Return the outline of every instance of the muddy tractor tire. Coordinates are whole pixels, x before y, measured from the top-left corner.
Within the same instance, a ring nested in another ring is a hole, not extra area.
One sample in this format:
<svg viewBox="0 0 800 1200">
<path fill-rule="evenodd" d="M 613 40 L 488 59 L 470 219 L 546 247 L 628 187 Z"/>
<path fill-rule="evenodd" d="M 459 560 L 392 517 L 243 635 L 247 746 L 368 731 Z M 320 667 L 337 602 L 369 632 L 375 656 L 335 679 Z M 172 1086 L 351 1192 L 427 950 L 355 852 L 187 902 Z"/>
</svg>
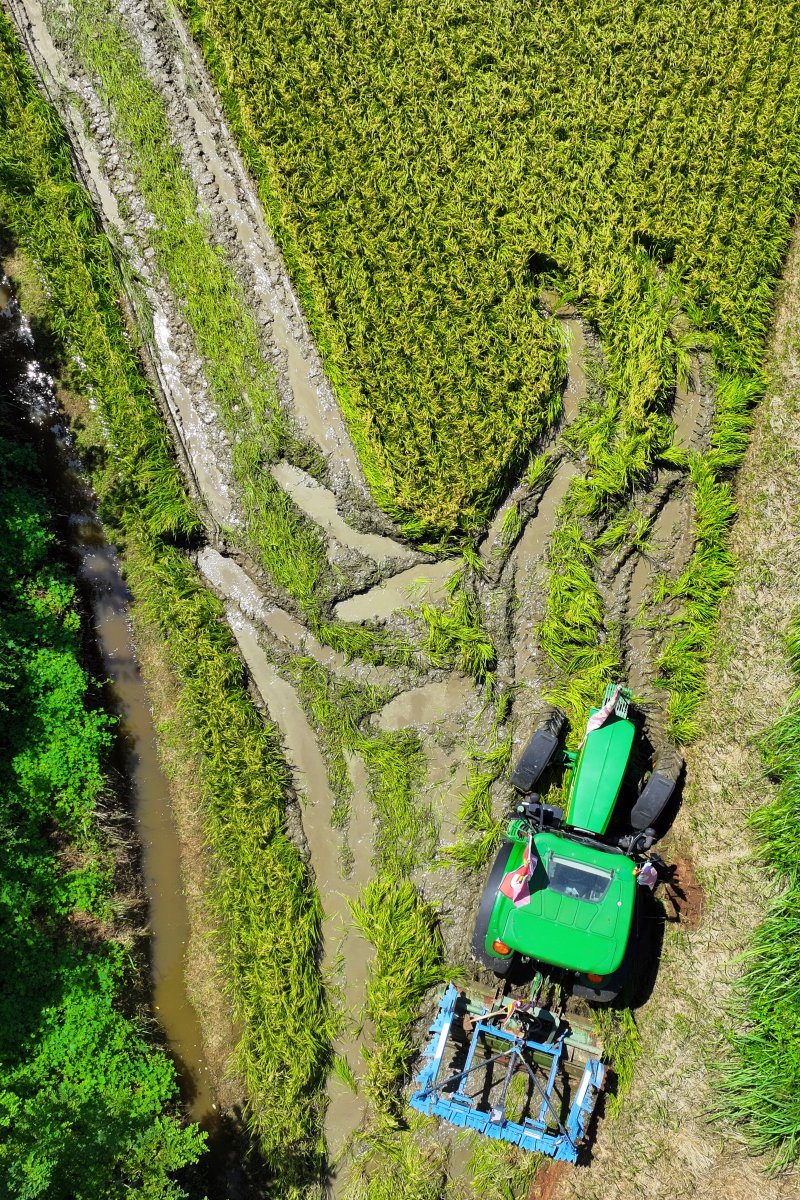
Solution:
<svg viewBox="0 0 800 1200">
<path fill-rule="evenodd" d="M 566 719 L 565 714 L 559 709 L 553 708 L 544 722 L 537 727 L 522 753 L 511 776 L 510 783 L 519 791 L 524 794 L 530 793 L 555 753 Z"/>
<path fill-rule="evenodd" d="M 481 898 L 476 919 L 471 947 L 473 956 L 479 963 L 501 977 L 505 976 L 509 971 L 515 956 L 511 953 L 506 961 L 489 955 L 485 948 L 485 942 L 498 890 L 504 876 L 507 872 L 507 866 L 513 845 L 511 841 L 503 840 L 491 870 Z"/>
<path fill-rule="evenodd" d="M 684 763 L 680 754 L 675 749 L 660 752 L 655 761 L 652 773 L 641 790 L 638 799 L 631 812 L 630 823 L 633 830 L 644 831 L 653 827 L 673 794 L 683 770 Z"/>
</svg>

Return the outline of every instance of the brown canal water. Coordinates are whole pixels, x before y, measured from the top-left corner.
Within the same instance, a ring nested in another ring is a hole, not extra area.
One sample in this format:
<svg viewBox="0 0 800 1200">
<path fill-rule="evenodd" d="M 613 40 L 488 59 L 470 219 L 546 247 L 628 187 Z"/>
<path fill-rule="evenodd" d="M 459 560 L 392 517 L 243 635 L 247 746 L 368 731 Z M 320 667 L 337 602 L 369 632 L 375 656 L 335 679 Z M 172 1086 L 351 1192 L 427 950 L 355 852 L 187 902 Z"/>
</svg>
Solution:
<svg viewBox="0 0 800 1200">
<path fill-rule="evenodd" d="M 108 680 L 108 692 L 120 720 L 119 732 L 141 851 L 141 873 L 149 904 L 150 958 L 152 977 L 152 1007 L 176 1065 L 182 1099 L 191 1117 L 207 1128 L 215 1126 L 215 1105 L 207 1066 L 204 1060 L 200 1025 L 184 985 L 184 958 L 189 926 L 187 909 L 181 886 L 179 843 L 169 801 L 169 788 L 158 758 L 153 722 L 133 643 L 129 615 L 130 596 L 120 572 L 118 561 L 94 512 L 91 494 L 71 445 L 51 380 L 39 363 L 31 329 L 16 302 L 6 279 L 0 285 L 0 387 L 20 408 L 41 447 L 53 489 L 72 511 L 68 524 L 68 543 L 77 561 L 77 573 L 90 607 L 99 654 Z"/>
<path fill-rule="evenodd" d="M 181 864 L 178 840 L 169 800 L 169 787 L 158 757 L 152 716 L 133 646 L 129 614 L 130 596 L 120 572 L 114 549 L 105 542 L 99 523 L 80 513 L 71 521 L 79 563 L 78 574 L 89 598 L 97 641 L 115 709 L 119 716 L 130 785 L 135 804 L 134 815 L 141 849 L 142 877 L 149 904 L 150 951 L 153 1009 L 165 1033 L 180 1076 L 182 1097 L 192 1118 L 204 1126 L 212 1124 L 216 1107 L 203 1051 L 199 1019 L 187 996 L 185 985 L 185 952 L 189 934 L 188 914 L 181 884 Z"/>
</svg>

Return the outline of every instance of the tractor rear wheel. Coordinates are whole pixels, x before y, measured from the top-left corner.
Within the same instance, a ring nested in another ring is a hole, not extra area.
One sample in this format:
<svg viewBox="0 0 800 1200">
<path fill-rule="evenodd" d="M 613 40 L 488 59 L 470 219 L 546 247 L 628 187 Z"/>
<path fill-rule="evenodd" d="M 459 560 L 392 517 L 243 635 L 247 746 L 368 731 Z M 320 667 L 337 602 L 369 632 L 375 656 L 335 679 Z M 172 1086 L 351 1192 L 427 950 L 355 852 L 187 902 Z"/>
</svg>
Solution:
<svg viewBox="0 0 800 1200">
<path fill-rule="evenodd" d="M 511 784 L 521 793 L 530 793 L 555 753 L 566 719 L 565 715 L 559 708 L 552 708 L 547 717 L 534 731 L 519 759 L 510 780 Z"/>
<path fill-rule="evenodd" d="M 677 750 L 669 749 L 659 753 L 655 761 L 652 772 L 640 792 L 638 799 L 631 812 L 630 823 L 633 829 L 639 831 L 647 830 L 654 825 L 672 796 L 683 769 L 684 762 Z"/>
<path fill-rule="evenodd" d="M 507 871 L 507 865 L 514 843 L 504 839 L 499 849 L 483 892 L 476 919 L 472 942 L 472 954 L 477 961 L 501 977 L 507 975 L 515 955 L 510 953 L 505 960 L 489 954 L 486 948 L 486 939 L 497 893 L 503 878 Z"/>
</svg>

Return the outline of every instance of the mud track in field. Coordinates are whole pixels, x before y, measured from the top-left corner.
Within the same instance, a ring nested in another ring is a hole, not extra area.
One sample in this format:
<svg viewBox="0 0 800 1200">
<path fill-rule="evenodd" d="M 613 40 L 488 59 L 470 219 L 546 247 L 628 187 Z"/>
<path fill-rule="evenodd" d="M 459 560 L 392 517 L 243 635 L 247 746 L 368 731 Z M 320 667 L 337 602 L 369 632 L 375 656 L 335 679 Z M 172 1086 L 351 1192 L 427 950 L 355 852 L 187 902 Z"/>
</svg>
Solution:
<svg viewBox="0 0 800 1200">
<path fill-rule="evenodd" d="M 191 330 L 156 263 L 149 233 L 153 220 L 137 190 L 136 175 L 96 87 L 63 45 L 54 44 L 39 0 L 7 0 L 37 73 L 67 127 L 77 167 L 128 272 L 129 314 L 144 341 L 148 369 L 189 485 L 206 518 L 206 544 L 195 557 L 200 573 L 225 605 L 225 613 L 251 677 L 257 701 L 279 726 L 303 820 L 296 836 L 316 876 L 326 916 L 323 968 L 342 1009 L 343 1027 L 336 1047 L 362 1079 L 361 1047 L 371 1042 L 363 1011 L 370 958 L 350 919 L 349 904 L 374 874 L 375 811 L 365 764 L 357 755 L 347 757 L 352 793 L 348 829 L 331 829 L 336 803 L 325 754 L 289 669 L 293 657 L 310 656 L 340 682 L 381 687 L 387 699 L 371 719 L 372 731 L 412 728 L 419 735 L 427 767 L 418 802 L 432 808 L 442 847 L 463 836 L 457 819 L 467 781 L 469 743 L 487 749 L 491 716 L 472 682 L 448 669 L 372 666 L 324 646 L 303 623 L 297 604 L 275 587 L 247 550 L 242 505 L 231 472 L 231 446 L 212 404 L 205 369 Z M 212 238 L 233 271 L 259 330 L 262 354 L 273 366 L 281 405 L 300 442 L 312 446 L 323 465 L 312 475 L 296 461 L 270 464 L 272 477 L 317 529 L 339 579 L 330 610 L 336 622 L 375 623 L 422 646 L 422 627 L 407 613 L 425 602 L 442 604 L 460 560 L 436 561 L 410 547 L 374 503 L 293 289 L 200 59 L 177 12 L 152 0 L 123 0 L 117 11 L 138 46 L 147 75 L 164 101 L 178 147 Z M 497 681 L 501 690 L 514 689 L 511 726 L 516 755 L 545 706 L 542 696 L 553 675 L 534 634 L 545 610 L 547 548 L 570 484 L 587 466 L 561 436 L 596 389 L 586 363 L 602 354 L 597 339 L 574 310 L 564 308 L 554 313 L 569 345 L 563 424 L 536 450 L 551 457 L 539 482 L 521 479 L 506 498 L 479 548 L 482 570 L 464 573 L 498 651 Z M 684 474 L 666 469 L 653 475 L 632 499 L 633 510 L 652 521 L 645 545 L 607 553 L 597 571 L 608 624 L 621 627 L 625 670 L 638 695 L 652 704 L 659 639 L 645 624 L 660 573 L 675 579 L 692 555 L 691 500 Z M 457 871 L 442 857 L 418 865 L 413 881 L 439 906 L 449 962 L 466 961 L 473 913 L 482 888 L 482 875 Z M 690 381 L 676 390 L 674 416 L 678 444 L 697 450 L 707 445 L 713 401 L 703 361 L 694 359 Z M 334 1159 L 368 1116 L 364 1099 L 331 1078 L 325 1132 Z M 603 1127 L 597 1156 L 603 1176 L 615 1136 Z M 503 814 L 512 796 L 502 779 L 493 786 L 494 811 Z M 570 1190 L 570 1173 L 547 1180 L 548 1194 Z M 685 920 L 680 936 L 703 937 L 704 921 L 695 929 Z"/>
</svg>

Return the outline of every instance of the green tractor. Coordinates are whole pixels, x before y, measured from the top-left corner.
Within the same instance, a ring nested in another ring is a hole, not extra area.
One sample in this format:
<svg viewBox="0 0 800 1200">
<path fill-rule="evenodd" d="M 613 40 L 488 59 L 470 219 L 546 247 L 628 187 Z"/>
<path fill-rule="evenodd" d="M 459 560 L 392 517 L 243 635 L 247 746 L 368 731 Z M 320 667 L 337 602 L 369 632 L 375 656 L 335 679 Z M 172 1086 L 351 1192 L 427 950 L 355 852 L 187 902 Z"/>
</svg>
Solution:
<svg viewBox="0 0 800 1200">
<path fill-rule="evenodd" d="M 525 797 L 510 820 L 486 886 L 478 912 L 472 946 L 474 957 L 501 977 L 507 975 L 516 957 L 550 970 L 557 967 L 574 996 L 603 1004 L 616 999 L 623 986 L 633 953 L 639 875 L 657 835 L 654 826 L 673 793 L 684 765 L 680 756 L 672 749 L 659 755 L 639 783 L 638 795 L 622 827 L 616 811 L 636 748 L 637 727 L 629 715 L 630 691 L 611 683 L 599 709 L 592 709 L 584 739 L 577 753 L 558 748 L 566 718 L 558 709 L 534 732 L 510 780 Z M 569 771 L 569 787 L 565 809 L 543 804 L 533 788 L 547 766 L 558 761 Z"/>
</svg>

